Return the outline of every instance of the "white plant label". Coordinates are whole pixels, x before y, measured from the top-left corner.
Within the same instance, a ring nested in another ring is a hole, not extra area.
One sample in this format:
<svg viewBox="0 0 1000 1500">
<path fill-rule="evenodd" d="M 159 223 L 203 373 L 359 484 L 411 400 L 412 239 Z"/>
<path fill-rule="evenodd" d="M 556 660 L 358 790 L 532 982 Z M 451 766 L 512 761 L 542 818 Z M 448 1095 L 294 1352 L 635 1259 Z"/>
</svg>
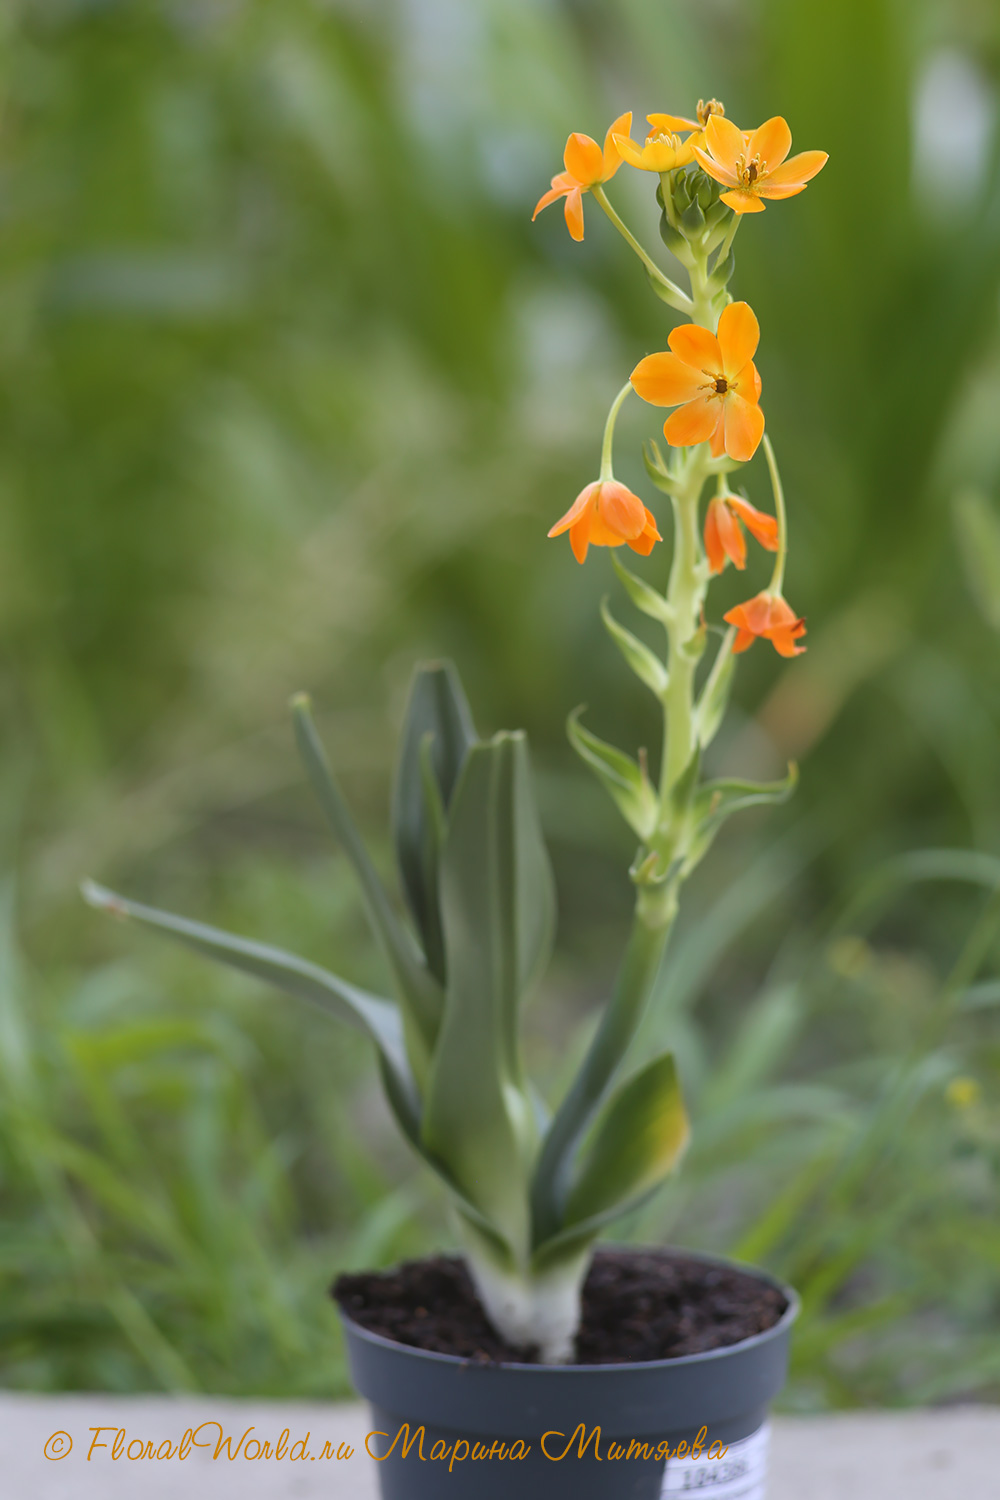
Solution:
<svg viewBox="0 0 1000 1500">
<path fill-rule="evenodd" d="M 695 1458 L 671 1458 L 666 1463 L 661 1496 L 701 1496 L 708 1500 L 765 1500 L 770 1429 L 766 1424 L 744 1439 L 729 1444 L 723 1457 L 709 1459 L 707 1451 Z"/>
</svg>

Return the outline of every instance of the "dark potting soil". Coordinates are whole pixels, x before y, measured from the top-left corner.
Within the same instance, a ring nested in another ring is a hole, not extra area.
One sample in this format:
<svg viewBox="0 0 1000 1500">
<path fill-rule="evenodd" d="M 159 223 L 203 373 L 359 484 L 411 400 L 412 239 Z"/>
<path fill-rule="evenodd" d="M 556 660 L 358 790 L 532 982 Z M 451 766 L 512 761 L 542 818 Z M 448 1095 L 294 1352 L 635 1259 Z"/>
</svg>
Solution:
<svg viewBox="0 0 1000 1500">
<path fill-rule="evenodd" d="M 787 1300 L 777 1288 L 748 1273 L 667 1251 L 607 1249 L 596 1252 L 583 1289 L 583 1310 L 574 1363 L 581 1364 L 629 1363 L 677 1357 L 731 1345 L 774 1326 L 786 1310 Z M 463 1263 L 458 1258 L 441 1256 L 405 1263 L 390 1271 L 341 1274 L 334 1283 L 333 1296 L 348 1317 L 367 1330 L 408 1346 L 487 1363 L 536 1363 L 536 1350 L 512 1346 L 494 1332 L 482 1309 Z"/>
</svg>

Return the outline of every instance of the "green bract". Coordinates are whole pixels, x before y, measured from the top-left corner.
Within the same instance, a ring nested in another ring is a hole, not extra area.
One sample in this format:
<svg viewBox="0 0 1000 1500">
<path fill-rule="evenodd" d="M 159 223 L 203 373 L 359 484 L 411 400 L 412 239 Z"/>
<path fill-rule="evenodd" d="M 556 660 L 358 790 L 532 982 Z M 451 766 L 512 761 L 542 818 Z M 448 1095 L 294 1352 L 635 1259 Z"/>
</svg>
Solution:
<svg viewBox="0 0 1000 1500">
<path fill-rule="evenodd" d="M 616 991 L 577 1078 L 551 1122 L 524 1072 L 519 1037 L 520 1008 L 549 960 L 555 923 L 555 889 L 533 794 L 527 742 L 522 732 L 479 740 L 456 672 L 448 664 L 428 664 L 415 675 L 401 740 L 391 819 L 399 880 L 411 922 L 402 921 L 365 849 L 321 745 L 305 697 L 292 703 L 298 748 L 324 812 L 359 881 L 372 928 L 390 965 L 396 998 L 377 997 L 296 956 L 126 900 L 89 882 L 83 890 L 88 902 L 117 916 L 136 919 L 194 949 L 318 1005 L 369 1035 L 376 1047 L 386 1096 L 402 1133 L 448 1189 L 454 1219 L 477 1289 L 494 1324 L 513 1344 L 537 1345 L 546 1360 L 568 1359 L 579 1315 L 579 1292 L 591 1244 L 604 1224 L 650 1194 L 673 1169 L 687 1142 L 688 1126 L 672 1056 L 664 1054 L 614 1087 L 661 954 L 666 931 L 660 916 L 637 922 Z M 622 809 L 629 807 L 641 836 L 652 832 L 656 798 L 637 769 L 619 771 Z M 605 747 L 577 727 L 575 741 L 609 777 Z"/>
</svg>

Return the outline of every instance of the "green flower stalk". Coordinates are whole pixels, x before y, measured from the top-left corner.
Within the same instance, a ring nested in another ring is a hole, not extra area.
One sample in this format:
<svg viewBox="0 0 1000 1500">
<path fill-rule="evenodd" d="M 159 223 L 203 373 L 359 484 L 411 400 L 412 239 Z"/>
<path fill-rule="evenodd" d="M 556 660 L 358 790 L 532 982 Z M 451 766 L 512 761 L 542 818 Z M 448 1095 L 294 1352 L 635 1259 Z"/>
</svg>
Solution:
<svg viewBox="0 0 1000 1500">
<path fill-rule="evenodd" d="M 753 456 L 763 437 L 756 318 L 728 293 L 738 216 L 763 196 L 790 196 L 800 157 L 782 167 L 783 120 L 744 136 L 713 99 L 692 120 L 656 115 L 646 147 L 630 141 L 630 114 L 614 122 L 602 147 L 585 135 L 570 136 L 561 173 L 535 210 L 562 198 L 572 238 L 583 238 L 583 195 L 588 191 L 638 255 L 656 296 L 693 320 L 670 333 L 668 351 L 644 358 L 615 398 L 604 429 L 600 472 L 550 534 L 566 532 L 581 563 L 592 546 L 622 547 L 647 557 L 662 538 L 653 512 L 613 476 L 616 415 L 632 390 L 653 403 L 676 408 L 663 426 L 670 459 L 651 441 L 645 453 L 647 474 L 671 502 L 674 553 L 663 593 L 612 557 L 628 599 L 666 633 L 662 658 L 601 605 L 602 619 L 629 668 L 661 705 L 664 729 L 658 778 L 652 781 L 644 752 L 635 757 L 599 739 L 571 713 L 568 737 L 611 795 L 639 842 L 631 870 L 636 909 L 618 977 L 586 1056 L 564 1097 L 551 1112 L 525 1072 L 520 1041 L 520 1009 L 548 965 L 556 922 L 553 880 L 534 798 L 526 738 L 518 732 L 479 738 L 457 674 L 448 663 L 425 663 L 414 676 L 401 738 L 392 807 L 392 833 L 404 918 L 371 862 L 316 731 L 306 697 L 292 701 L 296 743 L 326 820 L 358 879 L 370 925 L 392 974 L 392 996 L 375 995 L 296 955 L 136 903 L 87 882 L 85 899 L 322 1008 L 372 1040 L 389 1108 L 409 1145 L 446 1188 L 454 1229 L 487 1316 L 508 1342 L 554 1364 L 572 1359 L 582 1286 L 594 1242 L 606 1224 L 642 1203 L 678 1165 L 690 1133 L 673 1057 L 664 1052 L 622 1078 L 624 1061 L 647 1005 L 686 880 L 728 816 L 745 806 L 782 800 L 794 786 L 795 768 L 777 785 L 701 778 L 701 757 L 723 721 L 737 655 L 760 636 L 786 656 L 799 654 L 804 627 L 782 598 L 787 532 L 777 461 L 764 438 L 777 515 L 769 517 L 726 489 L 725 477 Z M 662 237 L 688 275 L 690 295 L 668 278 L 618 217 L 603 189 L 625 159 L 657 175 Z M 728 562 L 745 563 L 743 528 L 777 555 L 769 589 L 725 615 L 711 666 L 701 670 L 711 633 L 706 617 L 709 584 Z M 711 479 L 719 486 L 701 527 L 702 494 Z"/>
</svg>

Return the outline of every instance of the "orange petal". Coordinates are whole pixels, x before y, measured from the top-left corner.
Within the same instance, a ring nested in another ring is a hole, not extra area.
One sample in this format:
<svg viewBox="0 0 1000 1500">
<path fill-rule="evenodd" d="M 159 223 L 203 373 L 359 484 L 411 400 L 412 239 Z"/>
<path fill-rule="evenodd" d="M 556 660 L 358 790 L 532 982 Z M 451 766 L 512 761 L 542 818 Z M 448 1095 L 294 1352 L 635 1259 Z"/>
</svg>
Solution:
<svg viewBox="0 0 1000 1500">
<path fill-rule="evenodd" d="M 718 342 L 721 352 L 724 372 L 730 381 L 736 381 L 747 364 L 751 362 L 758 346 L 760 334 L 759 323 L 748 303 L 741 301 L 728 304 L 720 315 L 718 327 Z"/>
<path fill-rule="evenodd" d="M 709 155 L 696 145 L 692 145 L 692 149 L 694 157 L 705 172 L 719 182 L 731 187 L 735 187 L 739 181 L 734 170 L 730 170 L 720 165 Z"/>
<path fill-rule="evenodd" d="M 652 513 L 646 508 L 645 513 L 645 524 L 643 530 L 638 537 L 629 540 L 628 544 L 631 549 L 641 555 L 648 556 L 656 542 L 662 540 Z"/>
<path fill-rule="evenodd" d="M 640 498 L 616 481 L 606 481 L 600 485 L 596 503 L 599 517 L 621 540 L 631 540 L 641 534 L 646 523 L 646 510 Z"/>
<path fill-rule="evenodd" d="M 797 637 L 805 633 L 804 628 L 800 630 L 779 630 L 769 633 L 768 637 L 777 652 L 784 657 L 793 657 L 804 652 L 806 647 L 795 644 Z"/>
<path fill-rule="evenodd" d="M 737 213 L 754 212 L 762 212 L 765 206 L 758 197 L 741 188 L 738 188 L 720 195 L 720 199 Z"/>
<path fill-rule="evenodd" d="M 670 446 L 691 446 L 710 439 L 718 426 L 722 416 L 721 404 L 717 399 L 700 396 L 680 407 L 670 415 L 664 425 L 664 435 Z"/>
<path fill-rule="evenodd" d="M 759 544 L 769 551 L 776 551 L 778 546 L 778 526 L 776 518 L 760 511 L 747 501 L 737 496 L 726 496 L 726 504 L 739 518 L 751 533 Z"/>
<path fill-rule="evenodd" d="M 585 516 L 574 524 L 570 531 L 570 542 L 573 553 L 577 561 L 582 564 L 586 559 L 590 537 L 590 531 L 589 516 Z"/>
<path fill-rule="evenodd" d="M 690 323 L 675 328 L 668 337 L 669 347 L 677 357 L 702 374 L 708 371 L 721 371 L 723 367 L 723 356 L 718 338 L 701 325 Z"/>
<path fill-rule="evenodd" d="M 790 129 L 783 117 L 775 116 L 766 121 L 751 134 L 746 153 L 748 160 L 759 155 L 769 174 L 775 168 L 779 167 L 785 160 L 791 147 L 792 139 Z"/>
<path fill-rule="evenodd" d="M 656 113 L 645 116 L 651 127 L 649 134 L 653 134 L 665 132 L 677 133 L 686 132 L 699 132 L 702 128 L 698 121 L 670 114 Z"/>
<path fill-rule="evenodd" d="M 564 162 L 566 169 L 578 183 L 588 186 L 601 180 L 603 168 L 603 153 L 598 143 L 588 136 L 580 133 L 573 133 L 568 138 L 564 154 Z"/>
<path fill-rule="evenodd" d="M 817 175 L 829 159 L 827 153 L 820 151 L 807 151 L 798 154 L 774 170 L 769 167 L 765 181 L 767 188 L 786 185 L 795 187 L 803 185 Z"/>
<path fill-rule="evenodd" d="M 732 648 L 733 654 L 740 654 L 744 652 L 754 643 L 755 637 L 751 631 L 743 629 L 738 629 Z"/>
<path fill-rule="evenodd" d="M 602 181 L 606 182 L 612 178 L 622 163 L 622 157 L 615 143 L 616 133 L 629 137 L 633 114 L 629 111 L 617 117 L 606 133 L 603 152 Z"/>
<path fill-rule="evenodd" d="M 670 406 L 692 400 L 701 393 L 706 381 L 703 373 L 695 369 L 671 351 L 647 355 L 634 369 L 630 378 L 633 387 L 640 397 L 650 403 L 661 406 Z"/>
<path fill-rule="evenodd" d="M 707 150 L 717 165 L 727 171 L 736 181 L 736 166 L 738 157 L 746 155 L 747 149 L 744 135 L 734 123 L 723 115 L 713 114 L 705 127 L 704 136 Z"/>
<path fill-rule="evenodd" d="M 578 495 L 572 506 L 548 532 L 548 537 L 552 538 L 561 534 L 575 524 L 585 512 L 592 501 L 596 492 L 600 489 L 600 482 L 596 481 L 587 485 Z"/>
<path fill-rule="evenodd" d="M 762 438 L 765 424 L 764 415 L 759 406 L 746 401 L 738 393 L 730 393 L 725 400 L 725 452 L 738 462 L 746 462 L 753 456 Z"/>
<path fill-rule="evenodd" d="M 580 243 L 584 237 L 584 222 L 582 202 L 582 190 L 579 186 L 568 191 L 564 206 L 564 214 L 567 227 L 572 238 Z"/>
<path fill-rule="evenodd" d="M 746 566 L 746 544 L 741 530 L 730 510 L 726 499 L 717 496 L 710 502 L 706 516 L 704 539 L 711 572 L 715 574 L 722 572 L 728 557 L 740 571 Z"/>
<path fill-rule="evenodd" d="M 543 209 L 570 191 L 570 187 L 559 184 L 559 178 L 554 178 L 552 187 L 539 199 L 532 216 L 532 223 Z"/>
<path fill-rule="evenodd" d="M 795 196 L 806 190 L 807 183 L 773 186 L 765 179 L 758 189 L 759 196 L 765 199 L 779 201 Z"/>
<path fill-rule="evenodd" d="M 640 167 L 642 159 L 642 148 L 627 134 L 616 131 L 613 135 L 613 142 L 622 159 L 635 167 Z"/>
</svg>

